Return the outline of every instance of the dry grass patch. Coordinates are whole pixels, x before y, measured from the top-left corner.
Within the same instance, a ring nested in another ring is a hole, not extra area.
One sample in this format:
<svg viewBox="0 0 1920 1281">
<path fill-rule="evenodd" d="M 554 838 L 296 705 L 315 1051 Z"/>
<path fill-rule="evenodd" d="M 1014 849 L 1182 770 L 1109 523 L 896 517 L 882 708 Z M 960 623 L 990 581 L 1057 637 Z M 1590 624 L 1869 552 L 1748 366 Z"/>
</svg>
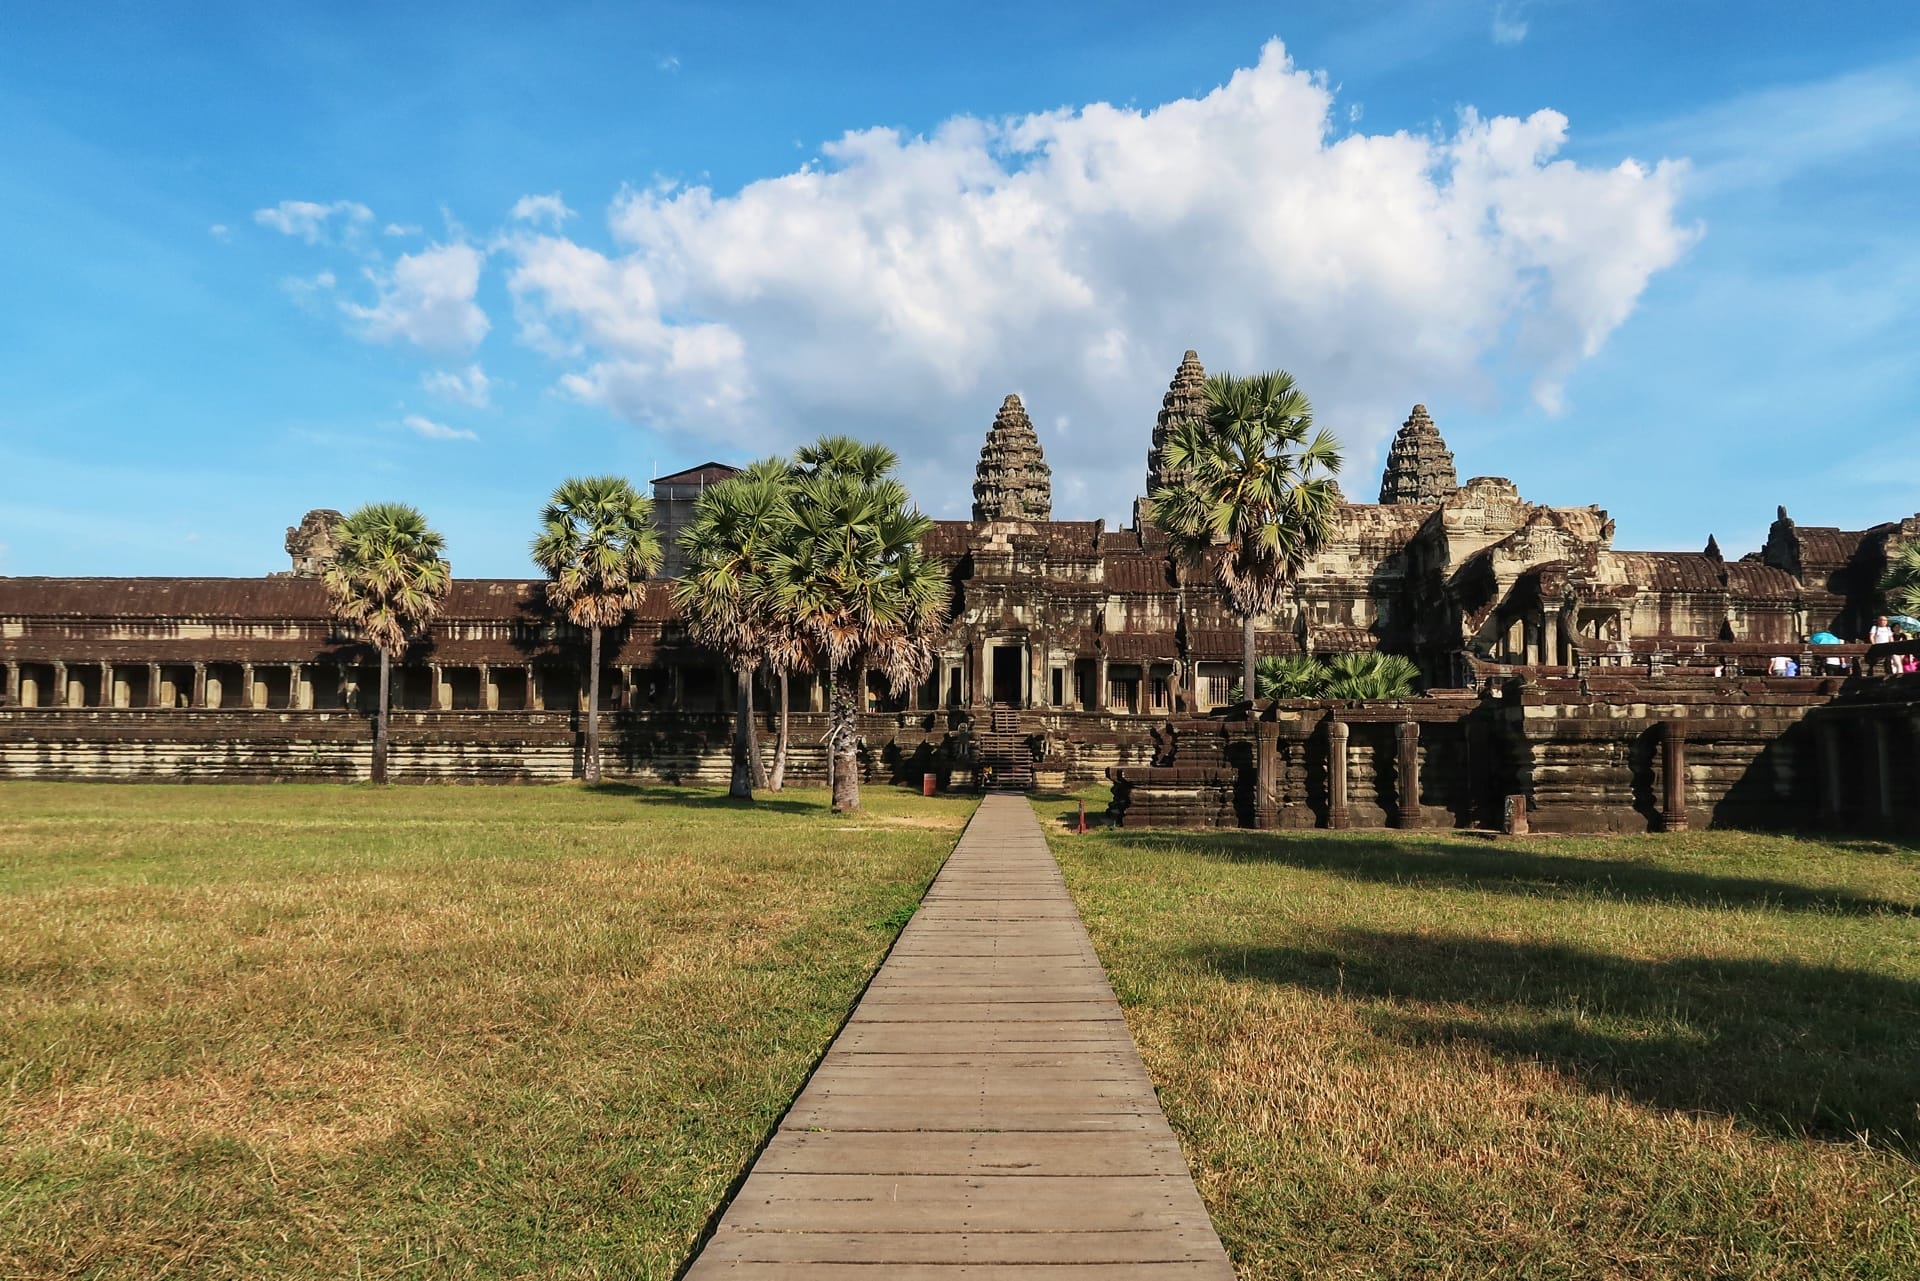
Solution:
<svg viewBox="0 0 1920 1281">
<path fill-rule="evenodd" d="M 851 836 L 817 793 L 788 793 L 742 809 L 708 793 L 663 789 L 191 788 L 12 785 L 0 791 L 0 1277 L 671 1276 L 831 1035 L 964 824 L 972 803 L 873 789 Z"/>
<path fill-rule="evenodd" d="M 1920 1242 L 1920 856 L 1912 847 L 1711 833 L 1669 838 L 1486 843 L 1469 837 L 1306 833 L 1109 833 L 1069 837 L 1049 832 L 1224 1239 L 1244 1277 L 1914 1277 Z"/>
</svg>

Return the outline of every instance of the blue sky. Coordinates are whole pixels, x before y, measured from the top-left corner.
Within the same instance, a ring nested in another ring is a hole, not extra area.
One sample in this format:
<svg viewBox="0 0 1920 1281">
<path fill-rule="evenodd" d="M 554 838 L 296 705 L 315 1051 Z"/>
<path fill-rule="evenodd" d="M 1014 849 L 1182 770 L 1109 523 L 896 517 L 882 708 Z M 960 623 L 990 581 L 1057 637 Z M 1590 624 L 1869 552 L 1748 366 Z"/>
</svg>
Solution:
<svg viewBox="0 0 1920 1281">
<path fill-rule="evenodd" d="M 1213 368 L 1288 367 L 1348 446 L 1347 493 L 1371 499 L 1384 443 L 1415 400 L 1427 402 L 1467 475 L 1506 474 L 1534 501 L 1606 506 L 1623 547 L 1753 549 L 1780 502 L 1804 523 L 1858 527 L 1920 511 L 1920 217 L 1920 10 L 1906 4 L 1385 2 L 1285 5 L 731 5 L 373 6 L 7 6 L 0 22 L 0 574 L 259 574 L 283 567 L 282 532 L 310 507 L 410 500 L 447 534 L 456 574 L 518 577 L 541 499 L 565 475 L 614 471 L 643 479 L 712 457 L 740 462 L 837 428 L 890 441 L 926 510 L 964 518 L 977 446 L 1006 391 L 1024 395 L 1055 468 L 1057 515 L 1121 519 L 1131 509 L 1160 392 L 1189 345 Z"/>
</svg>

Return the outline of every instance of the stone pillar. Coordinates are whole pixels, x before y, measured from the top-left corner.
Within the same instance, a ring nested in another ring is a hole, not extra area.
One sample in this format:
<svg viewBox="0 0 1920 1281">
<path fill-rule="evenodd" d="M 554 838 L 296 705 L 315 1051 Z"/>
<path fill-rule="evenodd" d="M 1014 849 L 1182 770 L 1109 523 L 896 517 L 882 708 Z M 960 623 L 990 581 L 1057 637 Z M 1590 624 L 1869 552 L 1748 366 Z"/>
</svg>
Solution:
<svg viewBox="0 0 1920 1281">
<path fill-rule="evenodd" d="M 969 706 L 977 708 L 991 704 L 991 691 L 986 668 L 988 647 L 984 642 L 975 640 L 968 645 L 969 689 Z"/>
<path fill-rule="evenodd" d="M 527 686 L 526 705 L 529 710 L 540 711 L 545 710 L 544 697 L 538 679 L 538 667 L 529 663 L 526 667 L 526 678 Z M 675 691 L 678 695 L 678 677 L 676 669 Z"/>
<path fill-rule="evenodd" d="M 1885 719 L 1875 718 L 1868 722 L 1874 758 L 1876 815 L 1883 824 L 1890 822 L 1893 816 L 1893 787 L 1894 781 L 1891 756 L 1890 727 Z"/>
<path fill-rule="evenodd" d="M 256 706 L 254 670 L 251 663 L 242 663 L 241 668 L 240 684 L 242 693 L 242 705 L 244 709 L 253 710 Z"/>
<path fill-rule="evenodd" d="M 1333 829 L 1345 829 L 1349 823 L 1348 804 L 1348 753 L 1349 727 L 1345 722 L 1330 718 L 1326 723 L 1328 743 L 1328 826 Z"/>
<path fill-rule="evenodd" d="M 1686 733 L 1684 722 L 1669 720 L 1662 723 L 1663 775 L 1662 829 L 1669 832 L 1685 831 L 1689 827 L 1686 776 Z"/>
<path fill-rule="evenodd" d="M 447 689 L 441 664 L 429 664 L 430 684 L 429 706 L 431 710 L 438 711 L 445 710 L 444 701 Z"/>
<path fill-rule="evenodd" d="M 670 706 L 677 711 L 685 711 L 684 682 L 684 671 L 683 664 L 677 663 L 670 668 Z"/>
<path fill-rule="evenodd" d="M 483 663 L 478 666 L 478 677 L 480 689 L 480 704 L 485 711 L 497 711 L 499 707 L 499 689 L 493 678 L 491 666 Z"/>
<path fill-rule="evenodd" d="M 100 671 L 100 690 L 98 706 L 105 708 L 116 708 L 119 704 L 116 695 L 114 672 L 112 664 L 108 662 L 102 662 L 98 664 Z"/>
<path fill-rule="evenodd" d="M 634 680 L 634 668 L 629 665 L 622 665 L 615 669 L 620 683 L 617 710 L 630 712 L 633 708 Z"/>
<path fill-rule="evenodd" d="M 9 707 L 17 707 L 21 705 L 21 677 L 20 664 L 9 660 L 5 665 L 5 705 Z"/>
<path fill-rule="evenodd" d="M 67 667 L 64 661 L 55 660 L 52 664 L 54 697 L 50 700 L 45 700 L 49 706 L 65 707 L 70 705 L 71 693 L 69 686 Z"/>
<path fill-rule="evenodd" d="M 1396 724 L 1396 797 L 1397 807 L 1396 826 L 1403 829 L 1411 829 L 1418 826 L 1420 817 L 1418 765 L 1419 721 L 1407 720 Z"/>
<path fill-rule="evenodd" d="M 1814 727 L 1822 816 L 1829 824 L 1838 826 L 1844 817 L 1844 777 L 1839 726 L 1830 718 L 1823 717 L 1816 720 Z"/>
<path fill-rule="evenodd" d="M 161 666 L 157 663 L 148 663 L 147 668 L 147 707 L 152 708 L 158 708 L 162 706 L 161 699 Z"/>
<path fill-rule="evenodd" d="M 357 710 L 359 703 L 359 691 L 356 673 L 357 669 L 345 664 L 338 664 L 338 686 L 342 708 L 348 710 Z"/>
<path fill-rule="evenodd" d="M 203 709 L 207 706 L 208 687 L 206 663 L 196 661 L 193 665 L 193 683 L 189 707 Z"/>
<path fill-rule="evenodd" d="M 1107 655 L 1103 651 L 1099 656 L 1096 674 L 1095 687 L 1094 709 L 1103 714 L 1109 711 L 1109 667 Z"/>
<path fill-rule="evenodd" d="M 311 684 L 304 679 L 305 669 L 302 664 L 295 663 L 289 666 L 289 695 L 288 706 L 290 710 L 311 710 L 313 703 Z"/>
</svg>

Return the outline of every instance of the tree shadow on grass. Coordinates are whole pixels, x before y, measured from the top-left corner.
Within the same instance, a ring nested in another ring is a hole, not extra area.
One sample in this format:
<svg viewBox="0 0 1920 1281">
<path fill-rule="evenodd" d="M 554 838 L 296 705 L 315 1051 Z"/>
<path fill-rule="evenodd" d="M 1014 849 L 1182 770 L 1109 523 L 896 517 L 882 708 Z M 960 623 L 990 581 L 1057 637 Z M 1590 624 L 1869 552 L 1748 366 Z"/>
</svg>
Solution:
<svg viewBox="0 0 1920 1281">
<path fill-rule="evenodd" d="M 644 805 L 684 809 L 729 810 L 738 812 L 829 813 L 825 803 L 800 800 L 760 791 L 750 800 L 737 799 L 715 791 L 664 785 L 651 786 L 623 783 L 599 783 L 585 788 L 594 794 L 625 798 Z"/>
<path fill-rule="evenodd" d="M 1574 948 L 1464 937 L 1343 929 L 1311 948 L 1203 948 L 1189 955 L 1229 981 L 1263 981 L 1376 1003 L 1367 1014 L 1378 1034 L 1410 1044 L 1478 1044 L 1504 1056 L 1545 1062 L 1598 1089 L 1666 1108 L 1723 1113 L 1773 1135 L 1862 1140 L 1913 1159 L 1920 1155 L 1920 984 L 1862 971 L 1780 961 L 1691 957 L 1652 963 Z"/>
<path fill-rule="evenodd" d="M 1109 839 L 1122 844 L 1135 843 L 1233 862 L 1271 862 L 1359 881 L 1414 885 L 1431 884 L 1537 897 L 1590 895 L 1625 901 L 1668 903 L 1707 908 L 1759 908 L 1855 915 L 1920 915 L 1920 901 L 1902 901 L 1857 894 L 1849 890 L 1752 877 L 1731 877 L 1676 869 L 1633 860 L 1549 853 L 1505 843 L 1481 843 L 1446 839 L 1410 841 L 1267 832 L 1154 832 L 1135 835 L 1121 831 Z"/>
</svg>

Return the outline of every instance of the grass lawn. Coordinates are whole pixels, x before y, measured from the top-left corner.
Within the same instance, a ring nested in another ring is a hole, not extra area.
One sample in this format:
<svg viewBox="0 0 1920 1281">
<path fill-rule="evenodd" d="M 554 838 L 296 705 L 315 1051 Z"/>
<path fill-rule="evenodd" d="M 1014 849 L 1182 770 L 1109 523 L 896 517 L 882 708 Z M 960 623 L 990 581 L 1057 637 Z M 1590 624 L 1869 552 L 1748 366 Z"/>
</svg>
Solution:
<svg viewBox="0 0 1920 1281">
<path fill-rule="evenodd" d="M 975 802 L 867 788 L 862 817 L 834 819 L 820 791 L 764 796 L 749 809 L 682 789 L 247 787 L 0 784 L 0 1277 L 670 1277 L 794 1094 L 954 842 Z"/>
<path fill-rule="evenodd" d="M 1492 841 L 1462 835 L 1064 832 L 1072 803 L 1036 803 L 1215 1219 L 1243 1277 L 1920 1278 L 1920 849 L 1719 832 L 1643 838 Z"/>
</svg>

